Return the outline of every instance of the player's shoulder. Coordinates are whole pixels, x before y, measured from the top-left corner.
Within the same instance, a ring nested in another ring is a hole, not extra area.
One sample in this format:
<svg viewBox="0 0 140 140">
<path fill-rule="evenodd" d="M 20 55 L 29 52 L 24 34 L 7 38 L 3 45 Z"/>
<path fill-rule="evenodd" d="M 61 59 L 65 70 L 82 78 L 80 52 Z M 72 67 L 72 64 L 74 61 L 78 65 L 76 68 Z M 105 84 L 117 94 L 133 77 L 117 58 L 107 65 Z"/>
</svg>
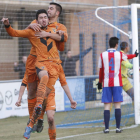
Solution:
<svg viewBox="0 0 140 140">
<path fill-rule="evenodd" d="M 32 29 L 26 29 L 24 30 L 30 34 L 30 35 L 35 36 L 35 31 Z"/>
<path fill-rule="evenodd" d="M 62 28 L 63 27 L 64 28 L 65 27 L 66 29 L 65 25 L 57 22 L 57 24 L 58 28 Z"/>
</svg>

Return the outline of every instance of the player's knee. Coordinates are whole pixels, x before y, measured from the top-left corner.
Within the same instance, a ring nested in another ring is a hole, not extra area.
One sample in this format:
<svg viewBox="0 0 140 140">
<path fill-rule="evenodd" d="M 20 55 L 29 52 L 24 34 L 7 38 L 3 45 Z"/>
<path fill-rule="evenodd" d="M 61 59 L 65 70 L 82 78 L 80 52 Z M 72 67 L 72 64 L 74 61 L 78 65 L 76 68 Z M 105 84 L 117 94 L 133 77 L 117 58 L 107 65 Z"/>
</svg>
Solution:
<svg viewBox="0 0 140 140">
<path fill-rule="evenodd" d="M 51 88 L 50 90 L 47 86 L 46 89 L 45 97 L 46 95 L 46 97 L 50 94 L 51 90 Z"/>
<path fill-rule="evenodd" d="M 35 84 L 34 86 L 30 86 L 28 92 L 28 98 L 30 99 L 31 98 L 35 98 L 36 96 L 37 86 Z"/>
<path fill-rule="evenodd" d="M 49 116 L 48 119 L 49 126 L 50 124 L 52 126 L 54 122 L 54 117 L 53 116 Z"/>
<path fill-rule="evenodd" d="M 42 83 L 46 84 L 47 87 L 48 80 L 48 76 L 46 75 L 45 75 L 41 78 L 40 83 Z"/>
</svg>

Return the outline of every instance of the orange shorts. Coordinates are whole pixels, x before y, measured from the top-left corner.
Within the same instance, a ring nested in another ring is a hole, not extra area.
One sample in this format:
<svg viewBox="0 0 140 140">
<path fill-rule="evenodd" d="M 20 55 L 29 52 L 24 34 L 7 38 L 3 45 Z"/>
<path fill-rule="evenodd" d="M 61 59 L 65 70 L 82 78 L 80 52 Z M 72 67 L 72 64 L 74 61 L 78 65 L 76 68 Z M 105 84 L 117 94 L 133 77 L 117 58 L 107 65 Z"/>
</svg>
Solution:
<svg viewBox="0 0 140 140">
<path fill-rule="evenodd" d="M 30 54 L 27 59 L 26 66 L 26 73 L 28 78 L 26 79 L 28 79 L 28 83 L 31 83 L 37 80 L 38 80 L 36 72 L 35 64 L 36 60 L 36 56 L 34 56 Z"/>
<path fill-rule="evenodd" d="M 37 61 L 35 64 L 35 65 L 38 69 L 47 71 L 49 75 L 49 80 L 47 86 L 47 87 L 51 89 L 51 90 L 55 88 L 54 87 L 55 83 L 59 76 L 60 66 L 59 65 L 61 64 L 57 64 L 53 62 L 48 61 L 44 61 L 40 62 Z"/>
<path fill-rule="evenodd" d="M 55 96 L 55 93 L 51 92 L 48 96 L 47 101 L 46 111 L 49 110 L 56 110 Z"/>
</svg>

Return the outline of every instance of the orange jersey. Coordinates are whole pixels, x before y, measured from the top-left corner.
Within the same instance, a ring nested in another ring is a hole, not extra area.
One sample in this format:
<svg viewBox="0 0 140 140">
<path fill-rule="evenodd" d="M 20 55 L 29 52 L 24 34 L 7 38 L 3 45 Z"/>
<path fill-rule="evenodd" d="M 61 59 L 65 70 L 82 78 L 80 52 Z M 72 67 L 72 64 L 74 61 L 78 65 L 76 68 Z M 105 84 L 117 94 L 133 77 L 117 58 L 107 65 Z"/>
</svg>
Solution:
<svg viewBox="0 0 140 140">
<path fill-rule="evenodd" d="M 30 52 L 31 55 L 36 56 L 36 48 L 32 46 Z"/>
<path fill-rule="evenodd" d="M 36 51 L 37 59 L 37 61 L 46 61 L 46 60 L 58 63 L 60 63 L 60 59 L 57 47 L 56 48 L 56 43 L 53 39 L 49 38 L 40 38 L 40 39 L 35 36 L 35 31 L 31 29 L 19 30 L 14 30 L 11 26 L 7 28 L 6 29 L 6 30 L 10 36 L 17 37 L 19 37 L 28 38 L 33 47 L 35 47 Z M 49 29 L 45 29 L 45 31 L 54 33 L 54 31 L 50 29 L 49 31 Z"/>
<path fill-rule="evenodd" d="M 50 23 L 47 27 L 49 30 L 51 27 L 51 31 L 52 29 L 55 34 L 58 30 L 64 31 L 64 35 L 62 35 L 62 40 L 60 41 L 56 41 L 56 45 L 59 51 L 64 51 L 65 42 L 66 42 L 68 38 L 67 29 L 63 24 L 56 22 L 52 23 Z M 30 54 L 31 54 L 35 55 L 33 54 L 34 52 L 34 47 L 33 47 L 30 52 Z M 37 21 L 35 20 L 30 23 L 37 23 Z"/>
</svg>

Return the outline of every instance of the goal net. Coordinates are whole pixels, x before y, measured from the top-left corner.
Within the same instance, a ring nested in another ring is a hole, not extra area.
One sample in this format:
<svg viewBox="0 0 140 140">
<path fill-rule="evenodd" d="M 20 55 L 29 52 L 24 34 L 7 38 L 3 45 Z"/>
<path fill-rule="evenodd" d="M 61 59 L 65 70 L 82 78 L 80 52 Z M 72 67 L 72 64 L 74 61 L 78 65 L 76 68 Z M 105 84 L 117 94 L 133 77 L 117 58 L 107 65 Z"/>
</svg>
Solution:
<svg viewBox="0 0 140 140">
<path fill-rule="evenodd" d="M 91 57 L 84 58 L 85 62 L 89 61 L 88 63 L 84 63 L 84 66 L 90 68 L 91 64 L 93 68 L 93 75 L 98 74 L 97 64 L 100 53 L 110 48 L 108 42 L 110 37 L 115 36 L 119 38 L 119 45 L 123 40 L 129 43 L 130 49 L 130 53 L 134 53 L 135 49 L 139 51 L 138 40 L 138 35 L 136 31 L 140 31 L 133 27 L 139 25 L 140 15 L 140 11 L 138 10 L 137 16 L 134 22 L 133 20 L 134 14 L 132 10 L 131 6 L 119 6 L 117 7 L 101 7 L 96 10 L 92 10 L 84 12 L 75 13 L 78 19 L 79 23 L 79 28 L 81 36 L 84 38 L 83 46 L 87 47 L 91 45 L 93 49 L 92 62 L 90 61 Z M 58 127 L 96 127 L 103 126 L 103 111 L 104 109 L 100 99 L 101 99 L 101 94 L 97 89 L 94 95 L 92 95 L 90 87 L 90 82 L 95 88 L 98 81 L 98 77 L 94 77 L 94 79 L 85 81 L 88 83 L 85 87 L 90 94 L 86 93 L 87 97 L 84 99 L 88 99 L 85 102 L 85 110 L 79 110 L 68 112 L 66 117 L 63 121 L 61 125 L 58 125 Z M 129 79 L 134 87 L 135 97 L 134 104 L 131 97 L 123 90 L 123 97 L 124 101 L 121 106 L 122 112 L 121 125 L 124 126 L 130 124 L 137 123 L 135 124 L 140 124 L 140 103 L 139 80 L 139 58 L 135 58 L 131 63 L 133 63 L 134 79 Z M 115 126 L 114 105 L 111 111 L 110 126 Z M 78 80 L 77 85 L 75 89 L 75 95 L 79 87 L 78 86 Z M 91 95 L 96 98 L 90 100 Z M 133 9 L 137 10 L 137 6 Z M 120 45 L 117 49 L 120 50 Z M 135 103 L 135 109 L 133 108 Z M 86 73 L 89 74 L 89 72 Z"/>
</svg>

